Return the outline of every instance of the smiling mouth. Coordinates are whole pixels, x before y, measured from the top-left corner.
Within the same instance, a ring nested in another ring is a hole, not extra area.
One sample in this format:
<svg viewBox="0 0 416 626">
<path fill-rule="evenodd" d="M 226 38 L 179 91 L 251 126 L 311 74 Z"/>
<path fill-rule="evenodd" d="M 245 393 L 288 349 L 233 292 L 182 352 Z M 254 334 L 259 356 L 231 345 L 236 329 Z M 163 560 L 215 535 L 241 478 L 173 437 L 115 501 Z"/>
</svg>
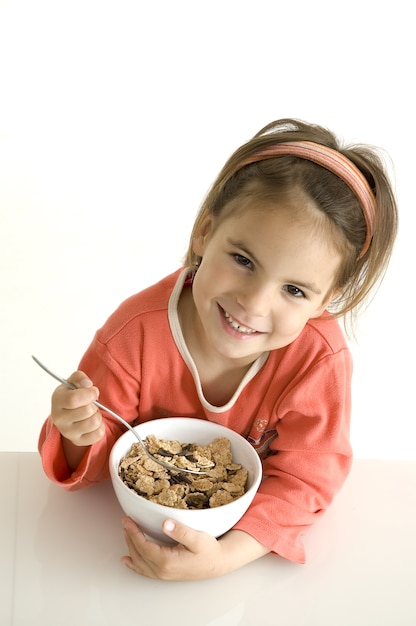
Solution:
<svg viewBox="0 0 416 626">
<path fill-rule="evenodd" d="M 230 326 L 235 330 L 243 334 L 250 335 L 257 333 L 258 331 L 240 324 L 226 311 L 222 309 L 225 319 Z"/>
</svg>

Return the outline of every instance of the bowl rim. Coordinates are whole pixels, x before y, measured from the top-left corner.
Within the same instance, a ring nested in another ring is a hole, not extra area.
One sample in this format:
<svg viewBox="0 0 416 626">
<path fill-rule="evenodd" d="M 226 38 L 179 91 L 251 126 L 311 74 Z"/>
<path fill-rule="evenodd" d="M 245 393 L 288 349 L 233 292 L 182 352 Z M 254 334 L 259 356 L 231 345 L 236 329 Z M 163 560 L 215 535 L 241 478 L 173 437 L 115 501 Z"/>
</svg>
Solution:
<svg viewBox="0 0 416 626">
<path fill-rule="evenodd" d="M 148 424 L 162 421 L 167 423 L 168 421 L 174 427 L 172 421 L 179 420 L 192 420 L 205 423 L 203 425 L 212 425 L 214 430 L 219 427 L 224 431 L 224 437 L 227 431 L 231 433 L 230 437 L 234 439 L 240 439 L 243 444 L 251 453 L 254 465 L 257 466 L 258 475 L 254 474 L 250 485 L 242 495 L 234 500 L 218 507 L 201 509 L 180 509 L 175 507 L 171 507 L 151 501 L 137 493 L 123 482 L 118 473 L 118 467 L 121 459 L 135 441 L 134 435 L 130 431 L 126 431 L 115 441 L 111 450 L 109 458 L 110 474 L 113 485 L 115 479 L 120 487 L 125 493 L 140 499 L 147 506 L 156 511 L 165 511 L 167 515 L 173 510 L 180 511 L 189 515 L 195 516 L 199 514 L 209 515 L 210 511 L 214 512 L 225 507 L 236 505 L 249 498 L 253 498 L 252 493 L 257 491 L 262 479 L 262 462 L 256 450 L 247 440 L 244 436 L 224 425 L 202 418 L 187 417 L 175 416 L 176 417 L 159 418 L 148 420 L 133 427 L 136 429 Z M 128 440 L 132 442 L 125 445 L 123 453 L 118 453 L 118 449 L 121 445 L 121 440 Z M 231 440 L 231 447 L 233 443 Z"/>
</svg>

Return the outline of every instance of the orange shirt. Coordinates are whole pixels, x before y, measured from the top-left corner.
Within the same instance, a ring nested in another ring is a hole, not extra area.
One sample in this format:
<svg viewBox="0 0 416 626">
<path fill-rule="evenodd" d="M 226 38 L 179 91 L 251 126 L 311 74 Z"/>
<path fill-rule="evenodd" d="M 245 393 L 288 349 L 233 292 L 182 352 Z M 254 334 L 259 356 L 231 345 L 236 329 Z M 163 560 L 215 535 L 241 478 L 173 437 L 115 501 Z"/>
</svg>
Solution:
<svg viewBox="0 0 416 626">
<path fill-rule="evenodd" d="M 263 355 L 252 365 L 232 398 L 223 406 L 213 406 L 204 398 L 197 371 L 184 341 L 177 314 L 177 305 L 188 271 L 179 270 L 155 285 L 127 299 L 111 316 L 95 336 L 79 366 L 100 390 L 100 400 L 133 424 L 160 417 L 183 416 L 204 418 L 224 425 L 242 434 L 258 451 L 263 461 L 263 480 L 251 506 L 235 527 L 246 532 L 273 551 L 290 560 L 304 563 L 305 557 L 301 536 L 328 506 L 348 475 L 352 455 L 349 441 L 351 357 L 339 325 L 328 313 L 308 323 L 298 338 L 287 347 Z M 62 451 L 60 433 L 48 418 L 42 428 L 39 443 L 44 469 L 49 478 L 70 491 L 100 482 L 109 477 L 108 460 L 111 446 L 125 429 L 109 415 L 105 415 L 106 437 L 89 448 L 78 468 L 71 473 Z"/>
</svg>

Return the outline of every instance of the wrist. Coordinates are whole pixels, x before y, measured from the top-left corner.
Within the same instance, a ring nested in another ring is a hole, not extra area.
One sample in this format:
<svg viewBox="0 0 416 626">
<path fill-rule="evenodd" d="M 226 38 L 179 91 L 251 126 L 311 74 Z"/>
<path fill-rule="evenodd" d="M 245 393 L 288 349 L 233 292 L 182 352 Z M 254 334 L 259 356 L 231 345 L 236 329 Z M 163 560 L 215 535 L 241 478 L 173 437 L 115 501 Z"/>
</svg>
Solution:
<svg viewBox="0 0 416 626">
<path fill-rule="evenodd" d="M 71 471 L 75 470 L 79 465 L 86 453 L 90 446 L 76 446 L 72 441 L 61 435 L 61 444 L 62 448 L 67 464 Z"/>
<path fill-rule="evenodd" d="M 253 537 L 244 531 L 238 530 L 231 530 L 220 538 L 219 542 L 221 546 L 222 554 L 222 574 L 226 574 L 243 566 L 269 553 L 271 550 L 259 542 Z"/>
</svg>

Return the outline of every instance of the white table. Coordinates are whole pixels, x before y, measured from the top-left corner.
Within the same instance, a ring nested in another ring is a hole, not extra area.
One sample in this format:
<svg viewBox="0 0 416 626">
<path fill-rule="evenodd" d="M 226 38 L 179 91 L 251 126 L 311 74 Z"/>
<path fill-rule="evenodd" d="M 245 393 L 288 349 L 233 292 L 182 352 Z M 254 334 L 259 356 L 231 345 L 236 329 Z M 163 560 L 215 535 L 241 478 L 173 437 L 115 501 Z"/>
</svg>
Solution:
<svg viewBox="0 0 416 626">
<path fill-rule="evenodd" d="M 232 574 L 214 580 L 172 583 L 147 579 L 134 574 L 119 562 L 119 557 L 127 553 L 121 531 L 121 511 L 109 483 L 74 493 L 67 493 L 49 482 L 42 471 L 37 453 L 0 453 L 1 509 L 0 626 L 105 626 L 110 625 L 131 626 L 148 624 L 180 626 L 416 626 L 416 462 L 356 460 L 349 479 L 329 510 L 304 539 L 309 559 L 306 565 L 293 564 L 270 554 Z"/>
</svg>

